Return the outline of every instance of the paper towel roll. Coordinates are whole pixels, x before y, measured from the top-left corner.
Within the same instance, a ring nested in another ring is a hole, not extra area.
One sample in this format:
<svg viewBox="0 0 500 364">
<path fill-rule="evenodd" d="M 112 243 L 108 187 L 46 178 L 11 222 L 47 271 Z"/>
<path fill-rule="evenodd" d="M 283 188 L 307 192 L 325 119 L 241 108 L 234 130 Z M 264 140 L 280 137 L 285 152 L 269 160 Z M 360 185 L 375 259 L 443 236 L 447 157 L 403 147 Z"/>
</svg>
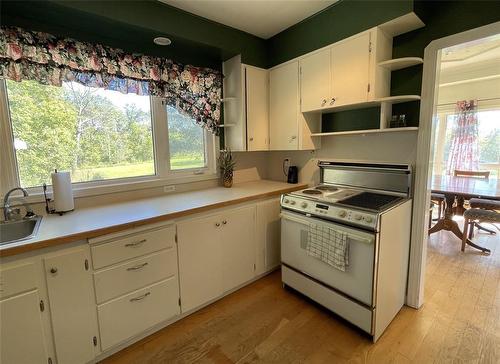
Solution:
<svg viewBox="0 0 500 364">
<path fill-rule="evenodd" d="M 70 211 L 74 209 L 74 202 L 72 189 L 70 172 L 57 172 L 51 173 L 54 204 L 55 212 L 65 212 Z"/>
</svg>

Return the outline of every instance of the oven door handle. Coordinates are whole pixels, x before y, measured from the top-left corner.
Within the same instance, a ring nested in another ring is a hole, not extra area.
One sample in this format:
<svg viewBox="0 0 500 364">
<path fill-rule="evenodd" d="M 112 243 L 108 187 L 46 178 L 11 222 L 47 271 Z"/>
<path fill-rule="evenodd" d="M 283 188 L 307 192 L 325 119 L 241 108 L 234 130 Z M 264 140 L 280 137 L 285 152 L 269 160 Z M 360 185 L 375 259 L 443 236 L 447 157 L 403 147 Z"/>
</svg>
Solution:
<svg viewBox="0 0 500 364">
<path fill-rule="evenodd" d="M 328 223 L 320 222 L 315 221 L 314 224 L 326 225 L 326 226 L 335 231 L 346 233 L 348 238 L 357 241 L 363 242 L 368 244 L 372 244 L 375 240 L 375 236 L 371 234 L 364 235 L 353 233 L 353 230 L 349 228 L 345 228 L 336 224 L 332 223 Z M 280 213 L 280 217 L 283 219 L 302 224 L 308 226 L 312 223 L 311 222 L 296 216 L 285 213 Z M 336 225 L 334 227 L 330 225 Z"/>
</svg>

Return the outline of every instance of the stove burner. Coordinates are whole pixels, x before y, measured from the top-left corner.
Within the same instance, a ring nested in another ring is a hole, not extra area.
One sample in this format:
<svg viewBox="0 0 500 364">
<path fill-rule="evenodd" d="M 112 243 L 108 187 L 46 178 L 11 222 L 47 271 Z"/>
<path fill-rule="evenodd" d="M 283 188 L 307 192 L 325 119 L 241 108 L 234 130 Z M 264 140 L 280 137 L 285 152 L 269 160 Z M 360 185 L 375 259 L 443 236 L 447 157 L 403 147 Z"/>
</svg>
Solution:
<svg viewBox="0 0 500 364">
<path fill-rule="evenodd" d="M 321 185 L 314 188 L 317 190 L 329 192 L 333 192 L 338 190 L 338 188 L 333 186 L 323 185 Z"/>
<path fill-rule="evenodd" d="M 306 194 L 315 195 L 319 195 L 323 193 L 319 190 L 315 189 L 305 189 L 307 190 L 303 190 L 302 193 Z"/>
<path fill-rule="evenodd" d="M 401 197 L 389 195 L 366 192 L 364 192 L 357 195 L 339 201 L 339 203 L 355 207 L 359 207 L 379 211 L 383 210 L 387 206 L 397 201 L 402 199 Z"/>
</svg>

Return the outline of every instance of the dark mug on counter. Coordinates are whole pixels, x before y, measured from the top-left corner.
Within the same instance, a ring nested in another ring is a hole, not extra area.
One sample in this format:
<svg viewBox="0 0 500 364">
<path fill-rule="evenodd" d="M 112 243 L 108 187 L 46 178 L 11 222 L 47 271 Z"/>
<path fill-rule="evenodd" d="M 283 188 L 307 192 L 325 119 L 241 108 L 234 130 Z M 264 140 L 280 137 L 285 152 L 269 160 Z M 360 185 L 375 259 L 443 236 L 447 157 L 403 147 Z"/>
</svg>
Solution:
<svg viewBox="0 0 500 364">
<path fill-rule="evenodd" d="M 298 167 L 296 166 L 290 166 L 288 170 L 287 177 L 287 182 L 293 184 L 299 183 L 298 182 Z"/>
</svg>

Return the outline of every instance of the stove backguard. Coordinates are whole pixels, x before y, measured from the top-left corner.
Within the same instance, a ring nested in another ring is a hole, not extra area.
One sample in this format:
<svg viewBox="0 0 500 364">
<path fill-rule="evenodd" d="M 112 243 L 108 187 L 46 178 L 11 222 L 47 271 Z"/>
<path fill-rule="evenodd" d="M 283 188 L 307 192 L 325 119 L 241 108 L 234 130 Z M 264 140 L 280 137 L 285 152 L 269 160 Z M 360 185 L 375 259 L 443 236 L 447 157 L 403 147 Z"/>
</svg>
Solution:
<svg viewBox="0 0 500 364">
<path fill-rule="evenodd" d="M 390 192 L 405 197 L 410 197 L 412 175 L 411 170 L 411 166 L 403 164 L 387 164 L 365 163 L 352 163 L 324 161 L 319 161 L 318 164 L 320 168 L 320 177 L 321 183 L 333 184 L 339 186 L 360 188 Z"/>
</svg>

